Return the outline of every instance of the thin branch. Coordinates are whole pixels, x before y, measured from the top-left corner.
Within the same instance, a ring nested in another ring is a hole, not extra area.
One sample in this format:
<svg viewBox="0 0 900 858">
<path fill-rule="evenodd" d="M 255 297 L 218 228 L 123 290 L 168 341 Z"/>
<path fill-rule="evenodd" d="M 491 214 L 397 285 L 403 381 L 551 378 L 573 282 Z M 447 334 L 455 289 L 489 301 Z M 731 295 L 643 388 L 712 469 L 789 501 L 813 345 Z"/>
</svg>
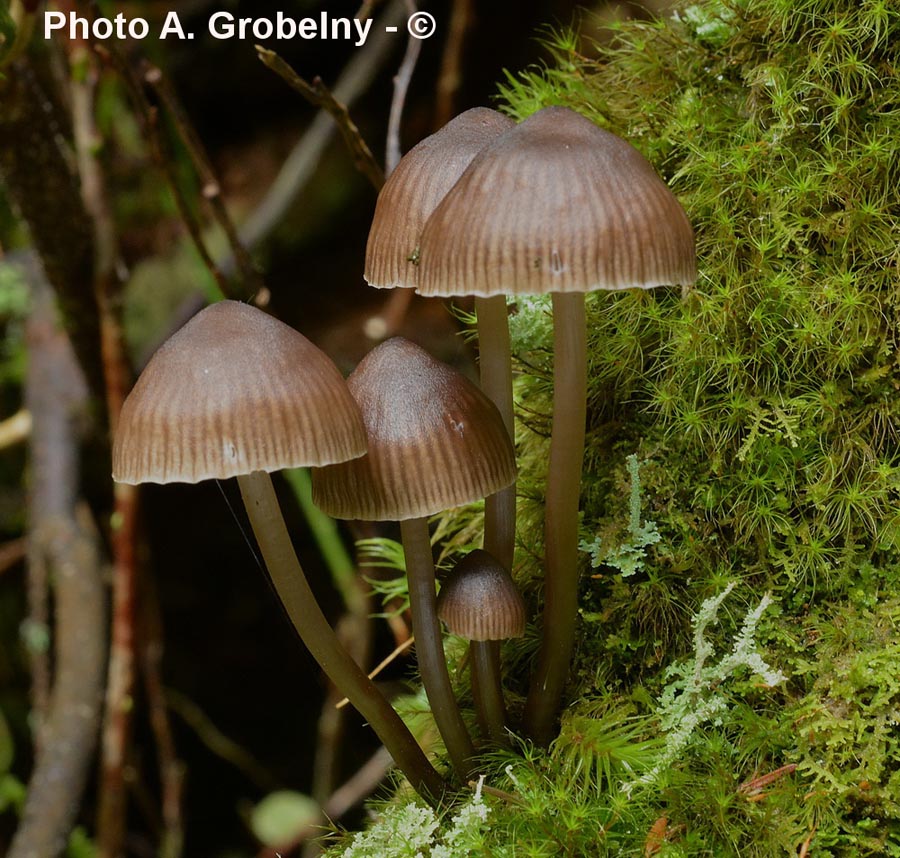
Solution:
<svg viewBox="0 0 900 858">
<path fill-rule="evenodd" d="M 222 199 L 221 188 L 203 144 L 191 120 L 171 84 L 160 68 L 144 60 L 141 66 L 144 81 L 154 89 L 165 108 L 188 152 L 202 184 L 202 195 L 209 203 L 216 220 L 225 234 L 235 261 L 245 283 L 245 291 L 249 294 L 256 294 L 263 286 L 261 276 L 255 267 L 248 251 L 239 238 L 238 231 Z"/>
<path fill-rule="evenodd" d="M 312 176 L 336 129 L 335 124 L 327 113 L 320 112 L 289 155 L 263 200 L 240 228 L 240 235 L 245 245 L 252 248 L 261 242 L 281 220 L 287 210 Z M 405 15 L 404 0 L 391 0 L 365 46 L 353 54 L 332 90 L 334 98 L 349 108 L 370 87 L 379 69 L 393 50 L 397 39 L 385 31 L 388 26 L 400 25 Z M 234 261 L 226 260 L 221 263 L 224 270 L 229 271 Z"/>
<path fill-rule="evenodd" d="M 368 673 L 368 678 L 373 679 L 398 658 L 398 657 L 414 645 L 415 639 L 411 634 L 406 640 L 395 647 L 396 648 Z M 346 697 L 341 699 L 335 704 L 335 708 L 343 708 L 350 703 Z"/>
<path fill-rule="evenodd" d="M 337 124 L 346 145 L 352 154 L 357 169 L 365 175 L 378 191 L 384 183 L 384 174 L 361 135 L 358 128 L 350 117 L 347 107 L 335 98 L 319 77 L 315 77 L 311 84 L 298 75 L 290 65 L 274 52 L 257 45 L 256 50 L 261 61 L 311 104 L 324 110 L 331 115 Z"/>
<path fill-rule="evenodd" d="M 135 668 L 135 624 L 137 491 L 132 485 L 116 484 L 114 488 L 114 525 L 111 535 L 113 561 L 112 584 L 112 623 L 102 745 L 100 805 L 98 813 L 98 850 L 102 858 L 118 858 L 123 848 L 126 826 L 126 812 L 124 767 L 131 735 Z M 114 435 L 119 413 L 131 384 L 131 374 L 117 308 L 121 282 L 118 275 L 118 242 L 114 220 L 107 196 L 104 177 L 97 153 L 100 136 L 95 124 L 94 103 L 98 74 L 86 45 L 74 42 L 69 45 L 72 74 L 70 86 L 75 144 L 83 201 L 91 222 L 95 249 L 94 290 L 99 313 L 102 361 L 110 435 Z"/>
<path fill-rule="evenodd" d="M 183 720 L 207 749 L 216 756 L 229 763 L 241 772 L 261 790 L 269 792 L 280 788 L 280 785 L 270 772 L 244 748 L 222 732 L 202 709 L 191 698 L 169 687 L 165 692 L 168 707 Z"/>
<path fill-rule="evenodd" d="M 151 156 L 157 167 L 161 171 L 178 210 L 182 221 L 203 263 L 225 296 L 237 299 L 247 297 L 233 288 L 225 274 L 216 263 L 206 245 L 201 228 L 179 183 L 169 142 L 160 127 L 158 109 L 148 101 L 140 78 L 123 56 L 114 42 L 107 45 L 94 45 L 94 51 L 102 59 L 110 62 L 119 74 L 128 92 L 138 118 L 142 125 L 143 137 L 149 143 Z"/>
<path fill-rule="evenodd" d="M 402 156 L 400 137 L 400 130 L 404 108 L 409 86 L 421 52 L 422 40 L 417 38 L 410 34 L 403 60 L 398 71 L 393 80 L 394 90 L 389 116 L 386 155 L 386 174 L 390 175 L 396 167 Z M 408 14 L 412 16 L 418 11 L 414 0 L 407 0 L 406 6 Z"/>
</svg>

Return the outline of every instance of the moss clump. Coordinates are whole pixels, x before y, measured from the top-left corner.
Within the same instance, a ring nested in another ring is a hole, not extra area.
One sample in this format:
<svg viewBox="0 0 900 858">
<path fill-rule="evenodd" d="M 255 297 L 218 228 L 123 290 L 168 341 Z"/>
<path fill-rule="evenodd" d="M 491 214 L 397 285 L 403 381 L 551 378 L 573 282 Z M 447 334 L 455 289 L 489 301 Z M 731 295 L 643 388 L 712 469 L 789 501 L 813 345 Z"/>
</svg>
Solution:
<svg viewBox="0 0 900 858">
<path fill-rule="evenodd" d="M 502 93 L 505 108 L 519 119 L 548 104 L 566 104 L 631 141 L 647 155 L 683 202 L 695 227 L 701 276 L 692 292 L 596 294 L 589 301 L 591 352 L 588 437 L 582 499 L 584 541 L 615 551 L 615 534 L 630 540 L 635 510 L 628 456 L 640 462 L 641 522 L 653 522 L 659 538 L 641 545 L 640 567 L 630 576 L 603 562 L 583 577 L 583 614 L 562 736 L 547 755 L 531 751 L 498 759 L 488 783 L 512 795 L 493 800 L 486 841 L 490 855 L 778 856 L 900 856 L 900 692 L 896 627 L 900 584 L 900 6 L 889 0 L 702 0 L 659 22 L 621 24 L 611 45 L 585 57 L 573 35 L 553 36 L 554 64 L 508 79 Z M 755 634 L 767 661 L 789 678 L 773 690 L 746 671 L 718 690 L 725 705 L 654 782 L 622 794 L 634 765 L 616 743 L 626 722 L 636 727 L 629 737 L 650 769 L 670 737 L 659 720 L 669 666 L 691 657 L 692 623 L 703 603 L 737 581 L 709 636 L 712 644 L 726 648 L 764 592 L 772 592 L 775 607 L 761 618 Z M 540 603 L 542 495 L 551 398 L 548 308 L 539 300 L 520 303 L 512 331 L 520 365 L 520 577 L 536 617 Z M 525 689 L 528 652 L 509 652 L 513 690 Z M 464 513 L 442 523 L 446 532 L 470 533 Z M 599 770 L 596 759 L 606 734 L 612 750 Z"/>
</svg>

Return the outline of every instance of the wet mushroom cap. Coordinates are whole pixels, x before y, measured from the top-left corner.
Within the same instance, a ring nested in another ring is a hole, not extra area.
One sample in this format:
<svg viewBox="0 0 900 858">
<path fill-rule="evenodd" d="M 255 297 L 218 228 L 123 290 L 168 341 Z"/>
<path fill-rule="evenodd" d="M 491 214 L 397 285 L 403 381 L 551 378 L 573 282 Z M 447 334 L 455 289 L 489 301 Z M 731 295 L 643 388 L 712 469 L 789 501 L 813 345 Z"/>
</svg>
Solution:
<svg viewBox="0 0 900 858">
<path fill-rule="evenodd" d="M 272 472 L 283 468 L 326 464 L 362 455 L 366 450 L 365 431 L 359 411 L 336 366 L 322 351 L 293 329 L 256 308 L 234 301 L 223 301 L 203 309 L 169 339 L 153 356 L 124 403 L 113 444 L 113 477 L 118 482 L 192 483 L 211 478 L 223 479 L 256 471 Z"/>
<path fill-rule="evenodd" d="M 514 482 L 516 474 L 514 450 L 496 407 L 470 380 L 404 338 L 395 337 L 372 349 L 346 381 L 360 408 L 367 431 L 368 453 L 359 459 L 313 470 L 313 500 L 324 511 L 337 519 L 400 520 L 423 517 L 486 497 Z"/>
<path fill-rule="evenodd" d="M 479 107 L 468 110 L 454 118 L 438 131 L 421 141 L 405 155 L 380 191 L 367 244 L 364 277 L 369 284 L 378 288 L 413 287 L 417 286 L 417 267 L 413 260 L 423 227 L 428 217 L 479 152 L 499 135 L 514 125 L 511 119 L 493 110 Z"/>
<path fill-rule="evenodd" d="M 697 278 L 693 232 L 683 208 L 650 164 L 632 145 L 567 108 L 545 107 L 486 146 L 474 160 L 428 219 L 420 241 L 419 292 L 425 295 L 451 295 L 540 294 L 550 292 L 580 292 L 691 283 Z"/>
<path fill-rule="evenodd" d="M 471 552 L 458 563 L 441 587 L 437 602 L 437 614 L 451 632 L 470 641 L 500 640 L 523 636 L 525 627 L 525 605 L 519 591 L 508 572 L 487 552 L 479 549 Z"/>
</svg>

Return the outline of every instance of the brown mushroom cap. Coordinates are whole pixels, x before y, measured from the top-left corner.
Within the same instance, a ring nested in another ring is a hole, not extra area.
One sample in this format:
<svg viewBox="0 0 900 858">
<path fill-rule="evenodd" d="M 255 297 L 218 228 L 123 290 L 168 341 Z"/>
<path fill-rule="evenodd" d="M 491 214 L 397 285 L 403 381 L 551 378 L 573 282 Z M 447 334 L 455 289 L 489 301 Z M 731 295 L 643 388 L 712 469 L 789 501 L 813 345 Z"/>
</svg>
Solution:
<svg viewBox="0 0 900 858">
<path fill-rule="evenodd" d="M 378 288 L 413 287 L 417 285 L 417 266 L 411 261 L 427 218 L 475 157 L 486 145 L 515 124 L 511 119 L 493 110 L 479 107 L 471 109 L 457 116 L 438 131 L 421 141 L 403 157 L 380 192 L 368 239 L 364 277 L 369 284 Z"/>
<path fill-rule="evenodd" d="M 422 517 L 487 496 L 514 482 L 516 471 L 513 447 L 495 405 L 470 381 L 411 342 L 396 336 L 373 349 L 346 380 L 360 408 L 368 435 L 368 454 L 360 458 L 313 471 L 313 501 L 330 516 L 343 519 L 398 520 Z"/>
<path fill-rule="evenodd" d="M 679 202 L 647 161 L 633 146 L 566 107 L 549 107 L 539 111 L 484 148 L 429 217 L 420 240 L 419 292 L 426 295 L 542 294 L 548 292 L 580 292 L 691 283 L 697 278 L 692 228 Z"/>
<path fill-rule="evenodd" d="M 221 301 L 202 310 L 168 340 L 152 357 L 123 406 L 113 446 L 113 478 L 120 482 L 188 482 L 308 465 L 321 465 L 361 455 L 365 452 L 365 431 L 359 411 L 333 361 L 298 332 L 256 308 L 234 301 Z"/>
<path fill-rule="evenodd" d="M 469 640 L 481 641 L 498 640 L 523 636 L 525 627 L 525 604 L 508 571 L 487 552 L 479 549 L 471 552 L 458 563 L 442 585 L 437 602 L 437 614 L 451 632 Z"/>
</svg>

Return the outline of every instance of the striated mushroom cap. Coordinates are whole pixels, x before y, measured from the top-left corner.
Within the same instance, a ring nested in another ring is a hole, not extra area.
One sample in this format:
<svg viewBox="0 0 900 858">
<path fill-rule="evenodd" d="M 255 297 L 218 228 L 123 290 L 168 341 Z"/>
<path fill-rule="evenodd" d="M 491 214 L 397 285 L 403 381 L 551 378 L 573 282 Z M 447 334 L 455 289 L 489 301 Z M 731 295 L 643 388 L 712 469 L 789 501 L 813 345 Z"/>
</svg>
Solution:
<svg viewBox="0 0 900 858">
<path fill-rule="evenodd" d="M 346 381 L 360 408 L 367 431 L 368 453 L 363 458 L 313 470 L 313 501 L 328 514 L 340 519 L 399 520 L 422 517 L 490 495 L 515 481 L 516 467 L 512 445 L 496 406 L 473 383 L 411 342 L 397 336 L 372 349 Z"/>
<path fill-rule="evenodd" d="M 378 288 L 413 287 L 417 285 L 417 266 L 413 260 L 422 230 L 428 217 L 478 153 L 491 141 L 514 125 L 511 119 L 493 110 L 479 107 L 468 110 L 454 118 L 438 131 L 421 141 L 403 157 L 380 191 L 367 244 L 364 276 L 369 284 Z"/>
<path fill-rule="evenodd" d="M 419 291 L 425 295 L 458 295 L 535 294 L 652 287 L 660 285 L 692 283 L 697 277 L 693 232 L 682 206 L 646 159 L 630 144 L 566 107 L 550 107 L 540 110 L 484 148 L 429 217 L 420 240 Z"/>
<path fill-rule="evenodd" d="M 269 472 L 290 467 L 327 464 L 362 455 L 366 450 L 365 431 L 359 411 L 343 379 L 332 361 L 300 333 L 256 308 L 234 301 L 223 301 L 203 309 L 169 339 L 152 357 L 123 405 L 113 445 L 113 478 L 119 482 L 192 483 L 211 478 L 227 478 L 256 471 Z"/>
<path fill-rule="evenodd" d="M 437 614 L 451 632 L 469 640 L 481 641 L 498 640 L 523 636 L 525 627 L 525 605 L 518 589 L 506 569 L 488 552 L 475 549 L 458 563 L 441 587 L 437 602 Z"/>
</svg>

